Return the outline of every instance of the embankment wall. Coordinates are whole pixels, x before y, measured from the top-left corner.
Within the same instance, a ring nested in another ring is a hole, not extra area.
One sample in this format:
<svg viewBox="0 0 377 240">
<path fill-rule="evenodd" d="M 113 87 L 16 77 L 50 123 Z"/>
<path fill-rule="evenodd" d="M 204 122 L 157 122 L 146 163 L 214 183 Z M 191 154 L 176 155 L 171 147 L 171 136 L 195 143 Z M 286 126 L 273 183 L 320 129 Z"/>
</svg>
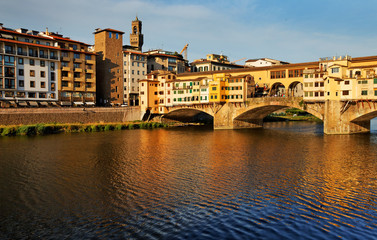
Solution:
<svg viewBox="0 0 377 240">
<path fill-rule="evenodd" d="M 95 107 L 93 108 L 14 108 L 0 109 L 0 125 L 10 125 L 48 123 L 81 123 L 112 122 L 124 122 L 140 120 L 141 115 L 140 108 L 141 107 L 99 108 Z"/>
</svg>

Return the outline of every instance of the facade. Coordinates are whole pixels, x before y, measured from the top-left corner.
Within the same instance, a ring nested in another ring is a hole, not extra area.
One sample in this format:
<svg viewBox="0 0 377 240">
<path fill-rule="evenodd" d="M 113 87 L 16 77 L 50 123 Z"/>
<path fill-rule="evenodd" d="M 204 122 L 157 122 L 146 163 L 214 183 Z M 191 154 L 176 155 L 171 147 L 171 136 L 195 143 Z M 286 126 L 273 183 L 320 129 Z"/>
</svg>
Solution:
<svg viewBox="0 0 377 240">
<path fill-rule="evenodd" d="M 148 55 L 147 60 L 147 72 L 150 73 L 157 70 L 169 71 L 173 72 L 177 74 L 185 72 L 186 70 L 187 61 L 180 54 L 162 50 L 151 50 L 153 51 L 144 52 Z"/>
<path fill-rule="evenodd" d="M 197 104 L 224 103 L 230 102 L 239 103 L 246 101 L 247 97 L 247 93 L 248 86 L 252 86 L 251 75 L 234 76 L 222 73 L 214 74 L 210 77 L 202 77 L 186 79 L 180 79 L 174 74 L 168 71 L 155 71 L 148 75 L 147 78 L 140 81 L 141 110 L 143 114 L 147 113 L 156 114 L 163 114 L 168 113 L 170 107 L 179 106 L 189 106 Z"/>
<path fill-rule="evenodd" d="M 82 74 L 80 78 L 74 79 L 74 57 L 76 56 L 77 67 L 76 72 L 83 73 L 94 65 L 95 67 L 95 61 L 85 63 L 85 59 L 93 58 L 94 53 L 88 51 L 88 45 L 83 43 L 77 42 L 53 33 L 34 31 L 21 28 L 16 30 L 7 28 L 0 24 L 0 98 L 1 106 L 31 106 L 66 105 L 73 105 L 75 101 L 82 104 L 94 105 L 96 75 L 94 69 L 90 74 L 90 84 L 86 85 L 86 78 L 88 75 Z M 68 90 L 70 97 L 67 99 L 63 98 Z M 69 90 L 64 86 L 71 86 Z M 79 58 L 84 60 L 79 62 Z"/>
<path fill-rule="evenodd" d="M 304 97 L 305 101 L 315 101 L 315 102 L 328 100 L 351 101 L 356 101 L 363 100 L 368 101 L 377 100 L 377 56 L 353 58 L 349 56 L 342 57 L 322 58 L 319 62 L 318 67 L 309 71 L 304 71 Z"/>
<path fill-rule="evenodd" d="M 191 72 L 195 72 L 214 71 L 219 71 L 232 69 L 243 68 L 243 66 L 237 65 L 231 62 L 229 62 L 227 56 L 215 54 L 207 54 L 207 55 L 206 59 L 201 59 L 195 60 L 190 64 L 191 66 Z"/>
<path fill-rule="evenodd" d="M 258 59 L 250 59 L 245 62 L 245 67 L 264 67 L 276 65 L 289 64 L 288 62 L 285 62 L 268 58 L 262 58 Z"/>
<path fill-rule="evenodd" d="M 124 72 L 123 65 L 124 67 L 123 50 L 123 32 L 117 30 L 106 28 L 108 29 L 98 29 L 94 32 L 95 38 L 95 43 L 96 59 L 97 63 L 96 67 L 97 73 L 97 103 L 100 105 L 120 105 L 124 103 Z"/>
<path fill-rule="evenodd" d="M 50 37 L 56 41 L 60 49 L 60 53 L 61 57 L 59 63 L 59 72 L 58 76 L 59 80 L 58 88 L 59 92 L 59 103 L 63 106 L 72 106 L 95 105 L 96 95 L 96 66 L 95 53 L 90 50 L 90 45 L 77 41 L 75 41 L 57 34 L 45 32 L 44 35 Z"/>
<path fill-rule="evenodd" d="M 133 51 L 129 50 L 125 50 L 123 53 L 124 78 L 124 103 L 126 103 L 130 106 L 135 106 L 139 105 L 139 81 L 145 78 L 147 71 L 147 55 L 141 52 Z"/>
</svg>

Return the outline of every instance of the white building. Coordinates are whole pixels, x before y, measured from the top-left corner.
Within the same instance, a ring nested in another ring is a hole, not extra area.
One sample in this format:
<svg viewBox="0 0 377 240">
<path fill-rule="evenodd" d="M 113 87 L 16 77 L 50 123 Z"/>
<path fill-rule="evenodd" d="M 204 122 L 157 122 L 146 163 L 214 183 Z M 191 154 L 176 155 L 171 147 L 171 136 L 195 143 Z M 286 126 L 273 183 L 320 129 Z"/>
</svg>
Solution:
<svg viewBox="0 0 377 240">
<path fill-rule="evenodd" d="M 28 106 L 48 105 L 48 102 L 57 102 L 58 98 L 58 65 L 60 57 L 60 49 L 57 44 L 52 38 L 46 37 L 36 31 L 29 31 L 26 29 L 18 29 L 16 30 L 5 28 L 0 24 L 0 101 L 3 106 L 9 105 Z"/>
</svg>

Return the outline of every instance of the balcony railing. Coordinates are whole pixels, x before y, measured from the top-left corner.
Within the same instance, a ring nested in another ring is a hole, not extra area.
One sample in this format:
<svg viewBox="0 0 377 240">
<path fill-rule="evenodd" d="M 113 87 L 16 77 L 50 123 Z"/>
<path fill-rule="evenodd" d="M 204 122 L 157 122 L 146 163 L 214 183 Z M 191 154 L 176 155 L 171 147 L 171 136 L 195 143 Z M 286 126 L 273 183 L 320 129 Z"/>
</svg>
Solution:
<svg viewBox="0 0 377 240">
<path fill-rule="evenodd" d="M 15 53 L 17 52 L 12 49 L 5 49 L 5 53 L 10 54 L 17 54 Z"/>
<path fill-rule="evenodd" d="M 27 52 L 22 51 L 18 51 L 17 53 L 18 55 L 27 56 Z"/>
</svg>

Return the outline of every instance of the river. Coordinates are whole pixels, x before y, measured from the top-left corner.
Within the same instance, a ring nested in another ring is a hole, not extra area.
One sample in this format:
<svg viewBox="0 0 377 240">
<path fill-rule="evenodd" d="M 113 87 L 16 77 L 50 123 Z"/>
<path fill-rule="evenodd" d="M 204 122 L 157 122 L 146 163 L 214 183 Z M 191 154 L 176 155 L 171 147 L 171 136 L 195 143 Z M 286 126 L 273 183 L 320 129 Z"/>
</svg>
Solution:
<svg viewBox="0 0 377 240">
<path fill-rule="evenodd" d="M 108 132 L 51 135 L 47 136 L 0 138 L 0 239 L 377 239 L 377 122 L 373 121 L 371 134 L 329 136 L 322 134 L 323 126 L 317 123 L 301 122 L 266 123 L 264 129 L 226 130 L 214 130 L 204 127 L 190 127 L 147 130 L 143 129 Z"/>
</svg>

